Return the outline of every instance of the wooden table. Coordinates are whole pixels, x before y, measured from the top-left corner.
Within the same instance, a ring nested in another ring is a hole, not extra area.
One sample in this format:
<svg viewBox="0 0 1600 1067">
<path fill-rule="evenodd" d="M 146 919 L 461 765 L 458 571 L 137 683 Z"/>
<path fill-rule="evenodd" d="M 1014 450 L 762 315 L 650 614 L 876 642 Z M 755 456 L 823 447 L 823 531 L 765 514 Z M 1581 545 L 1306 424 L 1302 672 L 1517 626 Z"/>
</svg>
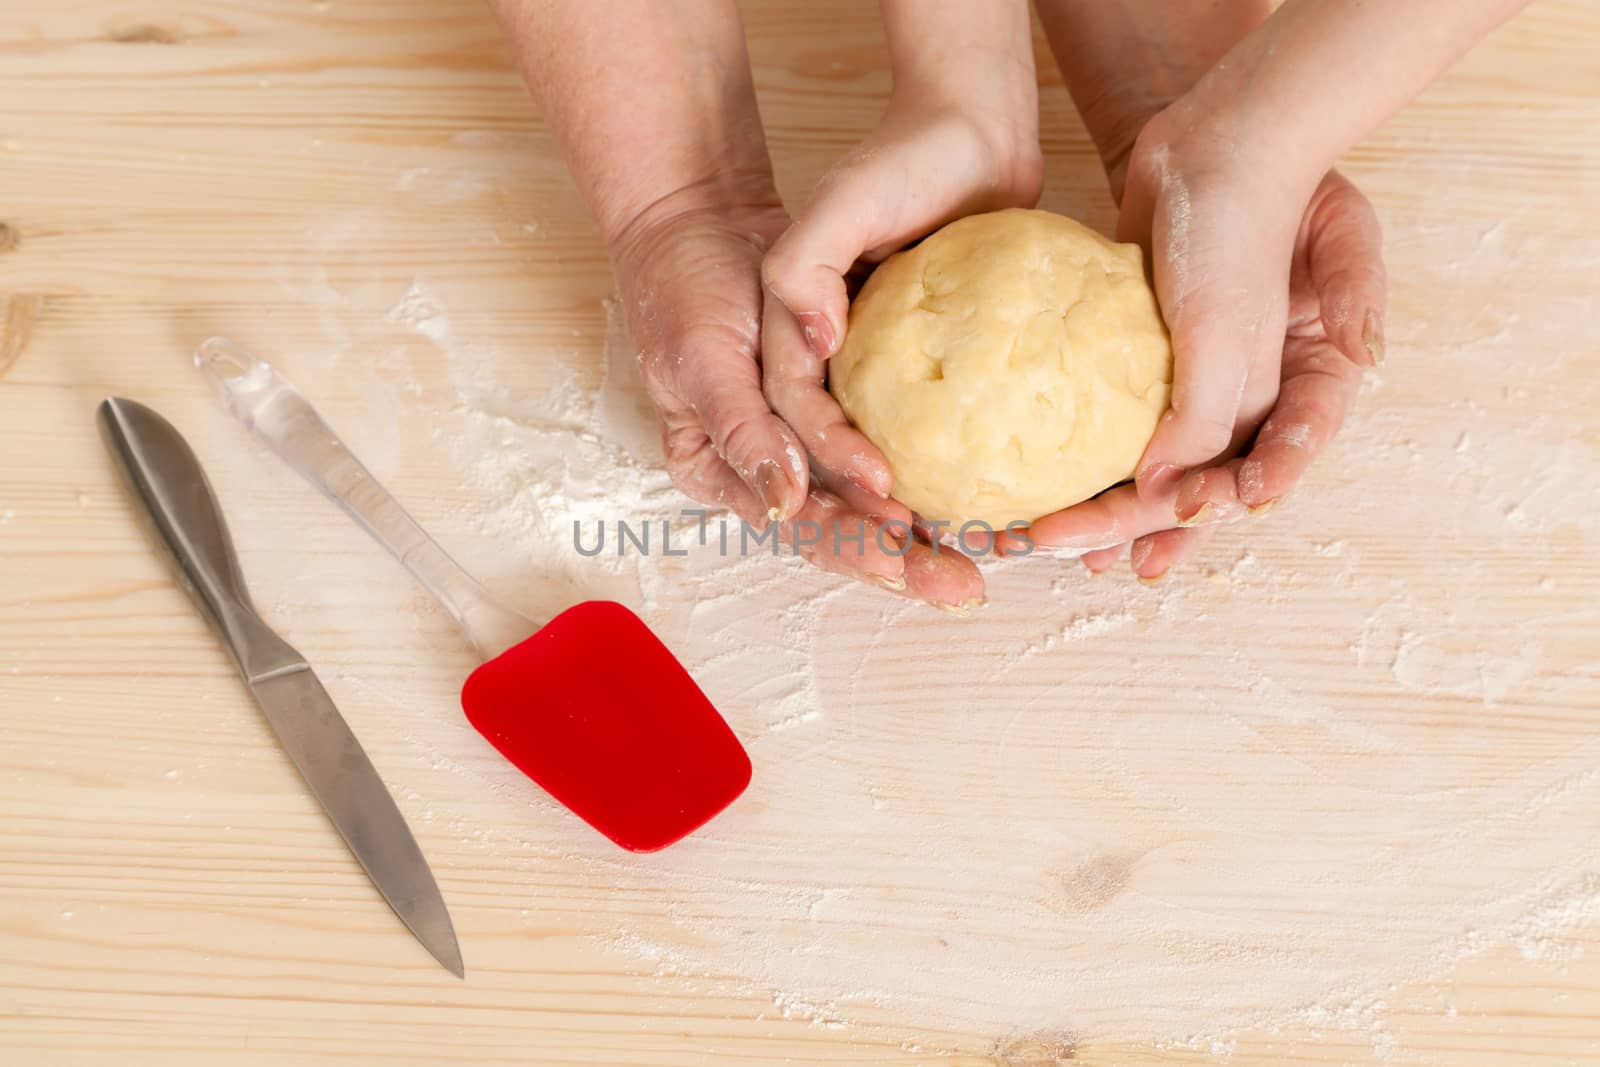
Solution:
<svg viewBox="0 0 1600 1067">
<path fill-rule="evenodd" d="M 1041 559 L 993 572 L 994 606 L 964 625 L 783 564 L 656 561 L 586 569 L 539 533 L 606 489 L 580 484 L 585 456 L 611 456 L 653 508 L 677 507 L 648 464 L 650 438 L 605 301 L 611 291 L 604 254 L 484 11 L 438 0 L 226 0 L 200 5 L 14 0 L 0 17 L 0 1060 L 10 1063 L 458 1063 L 1425 1064 L 1441 1067 L 1600 1063 L 1596 754 L 1600 754 L 1597 281 L 1600 277 L 1600 7 L 1582 0 L 1542 0 L 1355 152 L 1348 166 L 1385 216 L 1394 283 L 1390 362 L 1305 490 L 1267 518 L 1226 533 L 1158 590 Z M 758 764 L 752 792 L 702 834 L 657 858 L 628 859 L 536 795 L 458 719 L 453 690 L 472 661 L 445 619 L 363 535 L 250 442 L 208 394 L 188 360 L 200 338 L 229 331 L 283 367 L 432 531 L 520 607 L 539 614 L 576 595 L 612 595 L 640 606 L 728 712 Z M 312 660 L 406 811 L 452 905 L 469 979 L 448 977 L 401 931 L 330 830 L 132 514 L 95 436 L 92 407 L 108 392 L 144 399 L 177 421 L 212 472 L 262 610 Z M 885 55 L 870 4 L 751 0 L 748 30 L 777 167 L 791 203 L 872 125 L 886 95 Z M 1184 1043 L 1156 1023 L 1211 992 L 1173 984 L 1180 963 L 1238 990 L 1303 950 L 1310 972 L 1342 960 L 1339 995 L 1276 1014 Z M 1090 150 L 1052 71 L 1044 103 L 1050 206 L 1105 228 L 1112 217 Z M 1234 908 L 1250 934 L 1209 961 L 1183 963 L 1175 942 L 1116 941 L 1142 987 L 1111 995 L 1108 946 L 1182 894 L 1197 927 Z M 814 997 L 848 959 L 878 986 L 828 1004 Z M 1039 1007 L 1056 960 L 1075 968 L 1054 1015 Z M 1411 962 L 1383 950 L 1448 934 Z M 972 1003 L 952 1009 L 963 973 L 977 982 Z M 1286 854 L 1308 866 L 1298 881 L 1273 863 Z"/>
</svg>

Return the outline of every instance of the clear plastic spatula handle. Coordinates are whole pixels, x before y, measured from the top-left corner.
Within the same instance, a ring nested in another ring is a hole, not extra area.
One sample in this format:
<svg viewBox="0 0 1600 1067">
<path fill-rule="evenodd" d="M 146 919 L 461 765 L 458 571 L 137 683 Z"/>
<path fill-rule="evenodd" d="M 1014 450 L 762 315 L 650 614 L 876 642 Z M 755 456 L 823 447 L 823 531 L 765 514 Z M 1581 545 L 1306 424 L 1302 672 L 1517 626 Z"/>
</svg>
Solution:
<svg viewBox="0 0 1600 1067">
<path fill-rule="evenodd" d="M 229 410 L 295 470 L 348 513 L 403 564 L 451 614 L 484 660 L 491 659 L 534 633 L 537 624 L 500 604 L 437 544 L 358 460 L 305 398 L 271 366 L 225 338 L 215 337 L 202 343 L 194 355 L 196 366 L 212 381 Z"/>
</svg>

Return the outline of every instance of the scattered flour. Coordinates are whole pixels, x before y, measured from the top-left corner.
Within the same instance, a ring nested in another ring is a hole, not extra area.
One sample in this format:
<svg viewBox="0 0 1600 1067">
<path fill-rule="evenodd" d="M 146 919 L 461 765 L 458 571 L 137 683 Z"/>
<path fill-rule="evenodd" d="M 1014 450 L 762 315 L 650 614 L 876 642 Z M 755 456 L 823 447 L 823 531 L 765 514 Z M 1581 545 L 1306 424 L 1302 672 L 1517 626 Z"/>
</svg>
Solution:
<svg viewBox="0 0 1600 1067">
<path fill-rule="evenodd" d="M 668 479 L 635 365 L 612 309 L 605 339 L 535 352 L 509 351 L 474 308 L 471 286 L 419 277 L 367 308 L 422 345 L 447 371 L 383 379 L 471 488 L 474 506 L 455 517 L 496 550 L 469 563 L 529 615 L 547 615 L 581 597 L 610 596 L 634 605 L 689 667 L 750 747 L 757 768 L 750 794 L 700 834 L 656 857 L 623 856 L 540 800 L 439 709 L 416 703 L 409 741 L 443 778 L 465 783 L 428 804 L 470 846 L 534 880 L 552 864 L 594 886 L 581 920 L 644 973 L 770 995 L 775 1017 L 994 1036 L 995 1053 L 1119 1042 L 1228 1055 L 1242 1029 L 1281 1027 L 1357 1033 L 1378 1062 L 1402 1052 L 1385 1023 L 1388 991 L 1497 946 L 1555 961 L 1574 950 L 1566 932 L 1600 916 L 1600 675 L 1550 670 L 1551 662 L 1580 663 L 1600 615 L 1562 575 L 1597 552 L 1600 508 L 1590 421 L 1600 398 L 1594 378 L 1562 374 L 1562 335 L 1583 308 L 1555 291 L 1547 319 L 1462 302 L 1436 324 L 1393 317 L 1389 368 L 1368 378 L 1358 411 L 1301 492 L 1271 515 L 1223 531 L 1202 559 L 1152 588 L 1041 557 L 986 567 L 991 607 L 961 622 L 783 559 L 577 555 L 571 527 L 635 518 L 671 524 L 676 544 L 696 530 Z M 1454 232 L 1444 206 L 1406 225 L 1405 262 L 1445 265 L 1396 292 L 1397 309 L 1432 308 L 1432 293 L 1481 294 L 1520 240 L 1514 221 L 1481 236 Z M 345 682 L 406 706 L 373 669 L 348 667 Z M 1555 353 L 1548 380 L 1522 374 L 1515 353 Z M 451 174 L 401 176 L 406 188 L 454 188 Z M 333 341 L 362 335 L 345 320 Z"/>
<path fill-rule="evenodd" d="M 1600 725 L 1569 716 L 1565 749 L 1500 751 L 1499 727 L 1469 714 L 1533 696 L 1573 701 L 1594 685 L 1538 676 L 1545 648 L 1535 629 L 1509 637 L 1482 609 L 1494 576 L 1484 567 L 1473 584 L 1367 578 L 1363 529 L 1286 521 L 1272 541 L 1233 553 L 1223 587 L 1170 581 L 1154 592 L 1122 580 L 1070 578 L 1056 596 L 1038 599 L 1072 563 L 1041 558 L 989 569 L 993 606 L 966 627 L 781 561 L 719 559 L 574 561 L 561 526 L 618 512 L 669 515 L 681 504 L 660 472 L 647 413 L 614 314 L 600 383 L 586 390 L 567 372 L 546 396 L 516 408 L 506 396 L 466 388 L 456 414 L 468 428 L 455 454 L 466 476 L 485 491 L 484 528 L 533 553 L 528 563 L 586 589 L 627 578 L 636 602 L 734 719 L 758 762 L 752 803 L 707 830 L 703 861 L 685 852 L 665 870 L 602 853 L 586 858 L 617 886 L 670 899 L 668 922 L 619 919 L 615 945 L 675 974 L 732 975 L 773 991 L 782 1016 L 1066 1032 L 1226 1053 L 1238 1028 L 1287 1022 L 1368 1035 L 1375 1060 L 1395 1051 L 1378 991 L 1397 979 L 1422 979 L 1499 942 L 1554 955 L 1563 931 L 1589 915 L 1593 900 L 1577 894 L 1531 901 L 1526 886 L 1554 870 L 1600 871 L 1592 814 L 1597 782 L 1574 779 L 1568 793 L 1548 798 L 1550 782 L 1600 755 Z M 1575 504 L 1550 495 L 1530 505 L 1541 529 L 1572 521 L 1594 531 Z M 1381 439 L 1344 457 L 1379 478 L 1394 448 Z M 1220 656 L 1237 684 L 1188 688 Z M 1392 696 L 1354 702 L 1332 695 L 1353 682 Z M 1470 470 L 1495 484 L 1526 479 L 1473 460 Z M 1453 440 L 1418 447 L 1430 460 L 1456 454 Z M 1321 621 L 1285 616 L 1320 596 Z M 1323 810 L 1341 810 L 1338 828 L 1314 829 Z M 1329 512 L 1348 506 L 1349 491 L 1333 487 Z M 1518 536 L 1486 519 L 1494 544 Z M 830 850 L 811 856 L 803 842 L 826 838 Z"/>
<path fill-rule="evenodd" d="M 447 345 L 450 340 L 451 325 L 443 310 L 417 281 L 413 280 L 412 284 L 401 299 L 390 311 L 388 317 L 391 321 L 410 329 L 438 345 Z"/>
<path fill-rule="evenodd" d="M 1600 875 L 1592 874 L 1554 894 L 1551 900 L 1525 915 L 1511 926 L 1510 940 L 1524 959 L 1560 959 L 1582 954 L 1582 947 L 1571 944 L 1568 936 L 1575 928 L 1600 921 Z"/>
</svg>

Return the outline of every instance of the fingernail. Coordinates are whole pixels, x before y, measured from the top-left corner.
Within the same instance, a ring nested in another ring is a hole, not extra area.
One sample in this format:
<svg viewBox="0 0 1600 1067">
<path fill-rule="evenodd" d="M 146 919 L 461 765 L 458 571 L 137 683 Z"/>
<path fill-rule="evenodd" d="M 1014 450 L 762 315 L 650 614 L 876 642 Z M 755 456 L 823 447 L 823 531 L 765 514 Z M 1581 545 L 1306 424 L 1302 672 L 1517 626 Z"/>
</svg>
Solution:
<svg viewBox="0 0 1600 1067">
<path fill-rule="evenodd" d="M 835 340 L 833 328 L 825 316 L 817 312 L 807 312 L 796 315 L 808 346 L 817 358 L 827 360 L 834 352 Z"/>
<path fill-rule="evenodd" d="M 758 464 L 755 479 L 757 493 L 765 509 L 769 522 L 782 522 L 786 516 L 789 487 L 781 469 L 776 462 L 768 460 Z"/>
<path fill-rule="evenodd" d="M 1273 499 L 1247 508 L 1248 513 L 1255 518 L 1267 514 L 1276 504 L 1278 499 Z"/>
<path fill-rule="evenodd" d="M 1136 487 L 1140 495 L 1146 497 L 1159 497 L 1174 489 L 1184 476 L 1184 469 L 1173 464 L 1157 463 L 1136 474 Z"/>
<path fill-rule="evenodd" d="M 1188 528 L 1208 525 L 1225 524 L 1236 522 L 1243 518 L 1245 510 L 1231 503 L 1223 504 L 1207 501 L 1197 510 L 1186 518 L 1178 518 L 1177 523 L 1180 528 Z"/>
<path fill-rule="evenodd" d="M 857 488 L 878 500 L 887 500 L 888 493 L 881 492 L 869 484 L 859 474 L 852 472 L 845 475 L 848 482 Z"/>
<path fill-rule="evenodd" d="M 1382 321 L 1376 310 L 1368 310 L 1364 322 L 1362 340 L 1371 358 L 1373 366 L 1383 366 L 1386 356 L 1386 348 Z"/>
<path fill-rule="evenodd" d="M 864 576 L 867 580 L 880 587 L 892 592 L 902 592 L 908 587 L 903 576 L 892 578 L 880 575 L 869 574 Z"/>
<path fill-rule="evenodd" d="M 1140 583 L 1148 586 L 1152 586 L 1158 584 L 1166 577 L 1169 572 L 1167 569 L 1155 575 L 1151 576 L 1138 575 L 1137 578 Z"/>
<path fill-rule="evenodd" d="M 978 597 L 959 604 L 941 603 L 937 602 L 932 605 L 945 613 L 961 617 L 968 617 L 972 611 L 979 610 L 987 605 L 987 597 Z"/>
<path fill-rule="evenodd" d="M 1003 558 L 1012 552 L 1028 553 L 1028 543 L 1018 538 L 1005 534 L 1001 534 L 995 538 L 992 547 L 992 553 Z"/>
<path fill-rule="evenodd" d="M 1087 573 L 1092 577 L 1098 577 L 1104 573 L 1104 569 L 1096 569 L 1085 562 L 1084 567 Z"/>
</svg>

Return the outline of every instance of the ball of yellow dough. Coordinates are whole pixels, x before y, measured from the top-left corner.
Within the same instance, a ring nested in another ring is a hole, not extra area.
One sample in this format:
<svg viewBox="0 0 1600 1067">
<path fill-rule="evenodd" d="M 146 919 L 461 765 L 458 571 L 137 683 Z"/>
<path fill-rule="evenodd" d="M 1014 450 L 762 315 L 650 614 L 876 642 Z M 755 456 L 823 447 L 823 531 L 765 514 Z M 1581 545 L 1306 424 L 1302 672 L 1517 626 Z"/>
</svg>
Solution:
<svg viewBox="0 0 1600 1067">
<path fill-rule="evenodd" d="M 852 303 L 845 342 L 829 362 L 830 388 L 848 417 L 885 455 L 893 472 L 893 496 L 927 519 L 958 523 L 979 519 L 997 530 L 1060 510 L 1130 478 L 1169 401 L 1173 352 L 1137 246 L 1114 243 L 1070 219 L 1046 211 L 1013 209 L 959 219 L 879 266 Z"/>
</svg>

